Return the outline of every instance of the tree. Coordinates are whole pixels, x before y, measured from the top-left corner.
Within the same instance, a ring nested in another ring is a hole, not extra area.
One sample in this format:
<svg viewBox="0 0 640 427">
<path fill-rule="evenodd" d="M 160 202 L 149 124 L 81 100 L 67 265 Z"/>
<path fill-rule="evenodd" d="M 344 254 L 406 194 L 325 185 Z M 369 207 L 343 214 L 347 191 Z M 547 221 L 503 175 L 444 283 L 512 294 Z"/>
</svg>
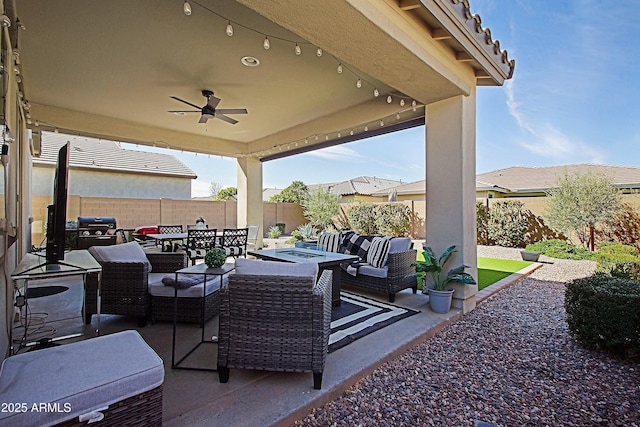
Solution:
<svg viewBox="0 0 640 427">
<path fill-rule="evenodd" d="M 289 186 L 284 189 L 278 194 L 271 196 L 269 200 L 271 202 L 292 203 L 296 203 L 301 204 L 305 197 L 309 194 L 308 187 L 301 181 L 293 181 Z"/>
<path fill-rule="evenodd" d="M 566 234 L 574 232 L 582 244 L 593 251 L 595 229 L 597 225 L 619 211 L 621 204 L 621 197 L 618 190 L 605 175 L 596 173 L 578 174 L 570 175 L 566 174 L 558 179 L 557 186 L 548 192 L 547 211 L 545 217 L 550 225 Z"/>
<path fill-rule="evenodd" d="M 496 242 L 498 245 L 508 247 L 524 247 L 528 223 L 528 215 L 524 208 L 524 204 L 518 201 L 510 200 L 505 200 L 494 203 L 490 208 L 487 222 L 488 236 L 489 240 Z"/>
<path fill-rule="evenodd" d="M 229 200 L 233 200 L 237 194 L 237 188 L 235 187 L 229 187 L 221 190 L 217 193 L 216 200 L 221 201 Z"/>
<path fill-rule="evenodd" d="M 339 213 L 340 195 L 330 193 L 325 189 L 320 186 L 317 190 L 309 192 L 302 202 L 304 216 L 308 219 L 312 225 L 321 230 L 324 230 L 333 225 L 333 218 Z"/>
<path fill-rule="evenodd" d="M 210 198 L 215 200 L 222 187 L 222 185 L 213 181 L 210 183 L 209 190 Z"/>
</svg>

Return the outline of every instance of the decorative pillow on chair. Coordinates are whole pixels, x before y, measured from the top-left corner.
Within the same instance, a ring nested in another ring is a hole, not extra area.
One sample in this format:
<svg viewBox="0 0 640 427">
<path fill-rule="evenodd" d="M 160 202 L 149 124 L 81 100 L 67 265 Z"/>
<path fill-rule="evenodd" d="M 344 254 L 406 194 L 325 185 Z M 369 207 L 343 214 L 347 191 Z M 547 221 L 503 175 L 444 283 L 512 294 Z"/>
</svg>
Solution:
<svg viewBox="0 0 640 427">
<path fill-rule="evenodd" d="M 366 259 L 367 263 L 371 265 L 376 268 L 382 268 L 386 264 L 388 256 L 390 246 L 390 242 L 392 238 L 387 236 L 381 237 L 374 237 L 368 250 Z"/>
<path fill-rule="evenodd" d="M 342 243 L 341 252 L 353 255 L 357 255 L 363 261 L 367 259 L 367 253 L 372 241 L 376 236 L 370 235 L 362 235 L 354 233 L 345 238 Z"/>
<path fill-rule="evenodd" d="M 129 262 L 146 262 L 148 265 L 148 271 L 152 272 L 152 266 L 140 245 L 136 241 L 127 243 L 108 246 L 93 246 L 88 249 L 97 261 L 126 263 Z"/>
</svg>

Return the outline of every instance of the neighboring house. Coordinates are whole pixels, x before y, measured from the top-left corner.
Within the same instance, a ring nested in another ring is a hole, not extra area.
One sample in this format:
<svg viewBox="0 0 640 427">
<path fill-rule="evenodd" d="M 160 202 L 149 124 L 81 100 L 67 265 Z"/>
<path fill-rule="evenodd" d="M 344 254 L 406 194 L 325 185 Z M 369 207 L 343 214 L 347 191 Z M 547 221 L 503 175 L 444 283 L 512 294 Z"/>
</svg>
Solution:
<svg viewBox="0 0 640 427">
<path fill-rule="evenodd" d="M 193 171 L 174 156 L 163 154 L 124 149 L 116 142 L 47 132 L 42 132 L 40 157 L 33 158 L 32 195 L 51 195 L 53 191 L 53 181 L 58 151 L 67 141 L 71 142 L 69 165 L 69 181 L 68 194 L 83 196 L 127 198 L 168 198 L 180 200 L 191 200 L 191 181 L 197 177 Z"/>
<path fill-rule="evenodd" d="M 282 189 L 274 188 L 264 188 L 263 190 L 263 194 L 262 199 L 264 202 L 268 202 L 272 196 L 282 193 Z"/>
<path fill-rule="evenodd" d="M 592 172 L 602 174 L 611 179 L 614 185 L 627 194 L 640 192 L 640 168 L 634 167 L 590 164 L 576 164 L 574 165 L 567 165 L 543 167 L 534 167 L 516 166 L 476 175 L 476 198 L 497 198 L 545 196 L 547 191 L 555 186 L 559 178 L 565 175 L 584 174 Z M 394 187 L 398 201 L 413 200 L 425 200 L 426 180 L 421 180 Z M 377 192 L 371 195 L 382 201 L 388 200 L 389 190 Z"/>
<path fill-rule="evenodd" d="M 534 167 L 516 166 L 477 175 L 476 194 L 478 198 L 532 197 L 537 196 L 544 196 L 548 190 L 556 186 L 558 179 L 566 175 L 596 173 L 601 174 L 609 178 L 615 186 L 627 193 L 637 193 L 640 186 L 640 168 L 635 167 L 589 164 L 566 165 L 543 167 Z"/>
<path fill-rule="evenodd" d="M 332 183 L 315 184 L 307 186 L 311 192 L 320 187 L 327 189 L 331 193 L 341 195 L 341 202 L 345 203 L 357 201 L 381 201 L 379 197 L 375 196 L 376 193 L 383 192 L 388 193 L 388 191 L 402 184 L 402 181 L 385 179 L 374 177 L 362 176 L 345 181 Z"/>
</svg>

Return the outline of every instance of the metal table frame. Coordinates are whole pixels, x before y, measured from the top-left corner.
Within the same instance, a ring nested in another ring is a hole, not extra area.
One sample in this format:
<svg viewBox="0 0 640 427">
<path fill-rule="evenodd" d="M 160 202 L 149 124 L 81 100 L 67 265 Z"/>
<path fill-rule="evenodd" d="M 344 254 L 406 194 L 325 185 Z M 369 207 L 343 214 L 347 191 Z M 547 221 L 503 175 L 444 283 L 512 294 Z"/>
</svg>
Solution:
<svg viewBox="0 0 640 427">
<path fill-rule="evenodd" d="M 206 286 L 207 276 L 220 276 L 220 286 L 222 286 L 224 275 L 231 273 L 235 268 L 235 264 L 231 263 L 227 263 L 219 268 L 209 268 L 203 263 L 181 269 L 175 272 L 175 278 L 177 283 L 179 274 L 203 274 L 204 276 L 202 304 L 201 308 L 202 314 L 201 338 L 199 342 L 177 361 L 175 361 L 176 357 L 176 337 L 177 321 L 178 291 L 177 286 L 174 291 L 173 339 L 172 340 L 172 360 L 171 365 L 173 369 L 204 371 L 218 372 L 216 368 L 212 368 L 192 367 L 180 366 L 191 354 L 203 344 L 218 344 L 217 336 L 213 336 L 211 340 L 205 340 L 205 329 L 206 325 L 204 319 L 205 312 Z"/>
</svg>

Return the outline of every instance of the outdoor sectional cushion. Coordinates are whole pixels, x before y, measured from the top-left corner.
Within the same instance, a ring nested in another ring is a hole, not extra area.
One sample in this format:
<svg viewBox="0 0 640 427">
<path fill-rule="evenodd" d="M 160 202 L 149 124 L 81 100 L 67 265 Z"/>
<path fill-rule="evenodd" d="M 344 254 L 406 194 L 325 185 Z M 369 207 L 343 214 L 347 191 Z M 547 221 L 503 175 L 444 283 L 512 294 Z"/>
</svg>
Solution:
<svg viewBox="0 0 640 427">
<path fill-rule="evenodd" d="M 140 245 L 136 241 L 127 243 L 108 246 L 93 246 L 88 249 L 91 254 L 99 262 L 101 261 L 106 263 L 113 262 L 129 263 L 136 262 L 144 262 L 148 264 L 148 272 L 152 272 L 152 266 Z"/>
<path fill-rule="evenodd" d="M 411 249 L 411 245 L 412 243 L 411 238 L 407 237 L 395 237 L 391 239 L 389 247 L 389 253 L 396 253 L 403 252 L 407 251 Z"/>
<path fill-rule="evenodd" d="M 148 292 L 153 296 L 158 297 L 174 297 L 174 286 L 166 286 L 161 281 L 149 284 Z M 198 298 L 203 296 L 203 292 L 204 282 L 201 281 L 199 284 L 183 289 L 178 289 L 177 293 L 178 297 L 185 297 Z M 208 295 L 220 288 L 220 276 L 208 276 L 206 282 L 206 291 L 205 295 Z M 225 275 L 223 283 L 227 283 L 228 278 Z"/>
<path fill-rule="evenodd" d="M 235 273 L 249 275 L 277 275 L 299 277 L 312 276 L 317 277 L 319 269 L 317 263 L 294 263 L 256 260 L 250 259 L 238 258 L 235 262 Z"/>
<path fill-rule="evenodd" d="M 21 426 L 41 426 L 58 424 L 101 409 L 120 401 L 159 387 L 164 382 L 164 370 L 163 361 L 143 339 L 137 331 L 129 330 L 81 341 L 20 354 L 4 359 L 0 373 L 0 403 L 25 403 L 29 409 L 25 412 L 0 412 L 0 425 Z M 60 410 L 31 410 L 33 404 L 38 407 L 43 402 Z"/>
<path fill-rule="evenodd" d="M 386 278 L 388 273 L 388 267 L 386 264 L 384 267 L 378 268 L 372 266 L 368 264 L 364 264 L 359 267 L 358 271 L 358 275 L 363 275 L 380 278 Z"/>
</svg>

